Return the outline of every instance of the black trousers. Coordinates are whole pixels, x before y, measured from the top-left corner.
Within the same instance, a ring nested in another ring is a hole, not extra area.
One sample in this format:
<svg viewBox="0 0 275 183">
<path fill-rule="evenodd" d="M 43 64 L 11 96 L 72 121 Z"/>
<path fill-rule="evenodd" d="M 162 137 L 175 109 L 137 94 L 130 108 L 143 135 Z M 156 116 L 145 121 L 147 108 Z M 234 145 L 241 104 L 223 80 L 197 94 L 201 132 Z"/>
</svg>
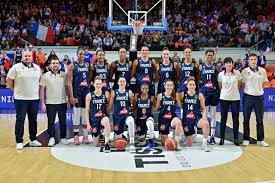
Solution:
<svg viewBox="0 0 275 183">
<path fill-rule="evenodd" d="M 264 96 L 254 96 L 246 94 L 244 94 L 243 99 L 243 111 L 244 123 L 243 121 L 244 132 L 243 139 L 245 140 L 249 140 L 250 136 L 250 128 L 249 124 L 251 113 L 254 107 L 256 118 L 257 136 L 257 141 L 263 141 L 264 139 L 264 127 L 263 123 L 264 107 Z"/>
<path fill-rule="evenodd" d="M 232 115 L 233 123 L 233 127 L 234 139 L 238 139 L 239 125 L 239 116 L 240 104 L 240 100 L 235 101 L 221 100 L 220 101 L 221 111 L 221 115 L 220 130 L 221 138 L 224 138 L 225 136 L 226 125 L 228 114 L 229 107 L 231 106 Z"/>
<path fill-rule="evenodd" d="M 20 100 L 16 99 L 14 100 L 16 111 L 16 115 L 15 132 L 16 142 L 19 143 L 23 143 L 24 127 L 24 125 L 26 114 L 28 115 L 29 125 L 29 130 L 30 140 L 32 141 L 36 140 L 37 128 L 37 117 L 39 100 Z"/>
<path fill-rule="evenodd" d="M 66 138 L 66 118 L 67 104 L 65 103 L 61 104 L 46 104 L 47 113 L 48 123 L 48 130 L 49 138 L 55 137 L 55 123 L 56 113 L 58 113 L 59 122 L 60 128 L 60 138 Z"/>
</svg>

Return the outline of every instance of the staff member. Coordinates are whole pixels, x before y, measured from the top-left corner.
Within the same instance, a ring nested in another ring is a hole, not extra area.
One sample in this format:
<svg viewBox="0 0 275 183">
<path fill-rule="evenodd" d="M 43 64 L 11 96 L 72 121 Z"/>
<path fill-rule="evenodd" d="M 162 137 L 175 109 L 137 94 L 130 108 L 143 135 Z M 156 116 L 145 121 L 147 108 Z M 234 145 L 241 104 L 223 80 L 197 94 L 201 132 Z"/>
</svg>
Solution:
<svg viewBox="0 0 275 183">
<path fill-rule="evenodd" d="M 16 123 L 15 128 L 16 144 L 17 142 L 16 148 L 19 150 L 23 149 L 23 141 L 24 127 L 25 117 L 28 113 L 29 126 L 30 142 L 30 146 L 34 146 L 36 147 L 41 146 L 41 143 L 36 140 L 37 128 L 37 118 L 39 99 L 39 81 L 42 73 L 38 65 L 32 63 L 32 56 L 30 51 L 24 51 L 23 54 L 22 62 L 18 63 L 13 66 L 8 73 L 7 80 L 7 84 L 12 91 L 14 91 L 14 99 L 16 111 Z"/>
<path fill-rule="evenodd" d="M 218 81 L 220 92 L 221 117 L 220 128 L 220 132 L 221 136 L 219 145 L 223 145 L 224 143 L 226 125 L 229 107 L 231 106 L 232 112 L 233 125 L 234 141 L 235 146 L 239 146 L 238 136 L 239 126 L 239 120 L 240 98 L 240 94 L 239 90 L 241 85 L 241 75 L 239 71 L 234 69 L 233 68 L 233 61 L 231 57 L 228 57 L 224 59 L 225 70 L 219 73 L 218 77 Z"/>
<path fill-rule="evenodd" d="M 244 123 L 243 122 L 244 127 L 244 131 L 243 140 L 244 138 L 242 145 L 246 146 L 249 145 L 250 130 L 249 123 L 252 110 L 254 109 L 256 115 L 257 129 L 257 144 L 264 147 L 268 147 L 269 145 L 264 140 L 264 127 L 263 123 L 264 105 L 264 95 L 263 97 L 264 89 L 263 91 L 264 86 L 264 82 L 268 81 L 266 71 L 261 67 L 257 66 L 258 59 L 256 54 L 252 52 L 249 56 L 248 60 L 249 64 L 249 67 L 243 70 L 241 74 L 242 74 L 242 81 L 244 85 L 243 107 Z"/>
<path fill-rule="evenodd" d="M 51 57 L 49 61 L 50 63 L 50 72 L 46 72 L 42 77 L 40 83 L 40 99 L 41 109 L 43 112 L 47 111 L 48 125 L 48 129 L 49 139 L 48 146 L 50 147 L 55 145 L 55 121 L 56 113 L 58 113 L 59 122 L 60 126 L 60 142 L 65 145 L 69 144 L 66 138 L 66 112 L 68 104 L 69 104 L 66 98 L 67 75 L 64 71 L 59 71 L 60 63 L 58 57 Z M 46 106 L 44 101 L 45 88 L 46 90 Z"/>
</svg>

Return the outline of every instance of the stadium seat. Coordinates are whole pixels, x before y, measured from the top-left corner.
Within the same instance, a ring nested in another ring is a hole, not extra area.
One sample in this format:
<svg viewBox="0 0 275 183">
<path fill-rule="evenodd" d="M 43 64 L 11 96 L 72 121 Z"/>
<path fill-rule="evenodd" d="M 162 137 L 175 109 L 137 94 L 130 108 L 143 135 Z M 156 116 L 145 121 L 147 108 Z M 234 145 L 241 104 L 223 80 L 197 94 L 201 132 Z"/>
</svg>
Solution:
<svg viewBox="0 0 275 183">
<path fill-rule="evenodd" d="M 275 88 L 275 79 L 272 79 L 270 83 L 271 83 L 272 88 Z"/>
<path fill-rule="evenodd" d="M 273 74 L 272 72 L 267 72 L 267 77 L 270 82 L 272 79 L 274 79 Z"/>
<path fill-rule="evenodd" d="M 264 84 L 264 88 L 268 88 L 272 87 L 271 82 L 270 81 L 266 81 Z"/>
</svg>

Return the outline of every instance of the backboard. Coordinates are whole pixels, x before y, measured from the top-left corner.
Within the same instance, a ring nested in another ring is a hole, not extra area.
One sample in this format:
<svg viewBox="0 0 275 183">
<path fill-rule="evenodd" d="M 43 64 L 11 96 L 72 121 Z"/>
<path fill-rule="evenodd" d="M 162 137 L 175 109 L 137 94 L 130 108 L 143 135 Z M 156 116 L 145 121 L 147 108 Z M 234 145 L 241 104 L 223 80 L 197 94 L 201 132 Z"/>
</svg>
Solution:
<svg viewBox="0 0 275 183">
<path fill-rule="evenodd" d="M 113 0 L 109 0 L 109 6 L 108 29 L 111 30 L 133 30 L 132 21 L 135 20 L 142 20 L 145 24 L 143 30 L 147 30 L 164 31 L 167 29 L 167 21 L 165 15 L 166 0 Z"/>
</svg>

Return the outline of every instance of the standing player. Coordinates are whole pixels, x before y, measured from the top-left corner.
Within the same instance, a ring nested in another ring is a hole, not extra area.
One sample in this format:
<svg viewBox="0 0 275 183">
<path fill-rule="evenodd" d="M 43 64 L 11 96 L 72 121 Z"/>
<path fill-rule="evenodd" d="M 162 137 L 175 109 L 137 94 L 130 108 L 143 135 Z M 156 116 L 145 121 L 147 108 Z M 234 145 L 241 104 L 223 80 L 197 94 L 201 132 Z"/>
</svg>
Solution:
<svg viewBox="0 0 275 183">
<path fill-rule="evenodd" d="M 90 88 L 90 68 L 88 63 L 84 63 L 84 59 L 86 54 L 84 50 L 80 48 L 77 52 L 77 62 L 73 63 L 70 64 L 68 68 L 68 85 L 69 99 L 71 104 L 74 105 L 73 111 L 74 113 L 73 121 L 74 127 L 74 144 L 78 145 L 80 144 L 79 139 L 79 128 L 80 124 L 84 125 L 86 125 L 85 104 L 85 100 L 86 96 L 89 92 Z M 83 129 L 83 141 L 81 141 L 85 144 L 89 144 L 87 129 Z M 82 118 L 82 122 L 81 124 L 81 120 Z"/>
<path fill-rule="evenodd" d="M 169 127 L 175 128 L 175 139 L 177 142 L 177 150 L 181 150 L 181 147 L 179 143 L 179 139 L 181 135 L 182 129 L 182 124 L 181 120 L 177 117 L 176 116 L 176 102 L 180 107 L 181 105 L 181 101 L 176 99 L 176 93 L 174 90 L 174 82 L 171 80 L 166 80 L 165 83 L 165 92 L 158 94 L 157 99 L 156 105 L 155 106 L 154 111 L 158 111 L 160 109 L 158 122 L 159 120 L 159 130 L 161 137 L 162 143 L 164 144 L 166 139 L 168 138 L 169 131 Z"/>
<path fill-rule="evenodd" d="M 182 102 L 183 108 L 183 114 L 182 116 L 184 133 L 186 137 L 185 140 L 188 146 L 192 146 L 193 142 L 193 140 L 192 135 L 195 134 L 195 127 L 200 128 L 202 128 L 203 134 L 202 148 L 207 152 L 209 151 L 208 147 L 207 146 L 207 138 L 209 134 L 209 123 L 208 123 L 206 110 L 204 97 L 202 94 L 195 90 L 196 88 L 195 78 L 190 76 L 187 80 L 187 87 L 189 89 L 185 92 L 181 92 L 180 94 L 180 98 Z"/>
<path fill-rule="evenodd" d="M 141 49 L 141 58 L 136 60 L 134 60 L 131 73 L 131 80 L 135 80 L 136 78 L 136 86 L 139 86 L 144 82 L 149 84 L 149 93 L 151 96 L 155 96 L 155 92 L 154 79 L 158 80 L 155 78 L 157 71 L 157 64 L 155 60 L 150 58 L 149 57 L 149 49 L 147 46 L 143 46 Z M 137 92 L 140 93 L 140 92 L 141 91 Z"/>
<path fill-rule="evenodd" d="M 158 85 L 158 94 L 161 93 L 165 92 L 165 86 L 164 88 L 165 80 L 169 79 L 173 81 L 174 81 L 175 85 L 177 83 L 179 76 L 179 66 L 177 62 L 171 62 L 169 54 L 169 49 L 166 47 L 163 48 L 161 59 L 162 57 L 162 62 L 157 65 L 158 75 L 159 80 Z"/>
<path fill-rule="evenodd" d="M 110 81 L 111 81 L 113 77 L 113 75 L 115 76 L 114 80 L 114 84 L 113 89 L 114 90 L 118 89 L 118 80 L 119 76 L 124 76 L 127 82 L 126 89 L 130 89 L 130 78 L 132 62 L 130 61 L 126 58 L 127 54 L 127 52 L 125 48 L 121 47 L 118 52 L 119 54 L 119 60 L 114 61 L 110 66 L 109 82 Z"/>
<path fill-rule="evenodd" d="M 136 110 L 136 127 L 140 142 L 140 145 L 145 145 L 146 143 L 145 137 L 146 137 L 147 131 L 148 129 L 149 135 L 149 140 L 148 144 L 149 150 L 153 150 L 154 146 L 153 140 L 154 134 L 154 119 L 152 113 L 152 108 L 154 101 L 154 96 L 151 96 L 148 94 L 149 90 L 149 86 L 147 83 L 143 83 L 142 85 L 141 83 L 141 92 L 140 96 L 138 93 L 135 97 L 135 100 L 136 104 L 134 105 Z"/>
<path fill-rule="evenodd" d="M 134 137 L 135 135 L 135 128 L 134 119 L 131 113 L 130 108 L 134 101 L 134 96 L 131 90 L 126 90 L 126 81 L 125 77 L 122 76 L 118 78 L 118 84 L 119 88 L 115 90 L 112 91 L 109 105 L 109 109 L 113 106 L 114 106 L 113 119 L 114 126 L 114 130 L 116 137 L 117 138 L 121 138 L 124 131 L 124 127 L 125 123 L 128 127 L 128 131 L 130 140 L 130 152 L 134 153 L 135 151 Z"/>
<path fill-rule="evenodd" d="M 95 90 L 90 93 L 87 94 L 86 99 L 86 110 L 87 128 L 89 132 L 90 130 L 93 136 L 93 143 L 98 146 L 99 141 L 99 137 L 101 134 L 101 129 L 104 128 L 105 144 L 104 148 L 104 152 L 109 153 L 110 151 L 109 143 L 110 135 L 110 125 L 109 118 L 107 115 L 107 104 L 109 101 L 109 93 L 107 92 L 103 93 L 102 90 L 102 80 L 98 75 L 94 80 L 94 84 Z"/>
<path fill-rule="evenodd" d="M 95 63 L 94 62 L 91 66 L 91 73 L 92 79 L 96 77 L 96 76 L 100 76 L 102 78 L 103 84 L 103 94 L 106 91 L 110 93 L 111 91 L 111 90 L 109 82 L 109 70 L 110 66 L 105 58 L 105 52 L 103 50 L 99 50 L 96 52 L 96 56 Z"/>
<path fill-rule="evenodd" d="M 212 145 L 216 144 L 214 136 L 215 136 L 216 122 L 216 108 L 219 102 L 219 98 L 218 81 L 218 74 L 220 71 L 220 67 L 215 65 L 214 66 L 213 60 L 215 55 L 215 51 L 211 49 L 207 49 L 205 53 L 206 57 L 206 62 L 202 64 L 199 68 L 201 72 L 201 86 L 200 90 L 203 95 L 204 95 L 205 99 L 205 104 L 208 108 L 209 105 L 209 110 L 207 107 L 207 113 L 210 109 L 211 125 L 211 135 L 209 139 L 209 144 L 213 144 Z"/>
</svg>

